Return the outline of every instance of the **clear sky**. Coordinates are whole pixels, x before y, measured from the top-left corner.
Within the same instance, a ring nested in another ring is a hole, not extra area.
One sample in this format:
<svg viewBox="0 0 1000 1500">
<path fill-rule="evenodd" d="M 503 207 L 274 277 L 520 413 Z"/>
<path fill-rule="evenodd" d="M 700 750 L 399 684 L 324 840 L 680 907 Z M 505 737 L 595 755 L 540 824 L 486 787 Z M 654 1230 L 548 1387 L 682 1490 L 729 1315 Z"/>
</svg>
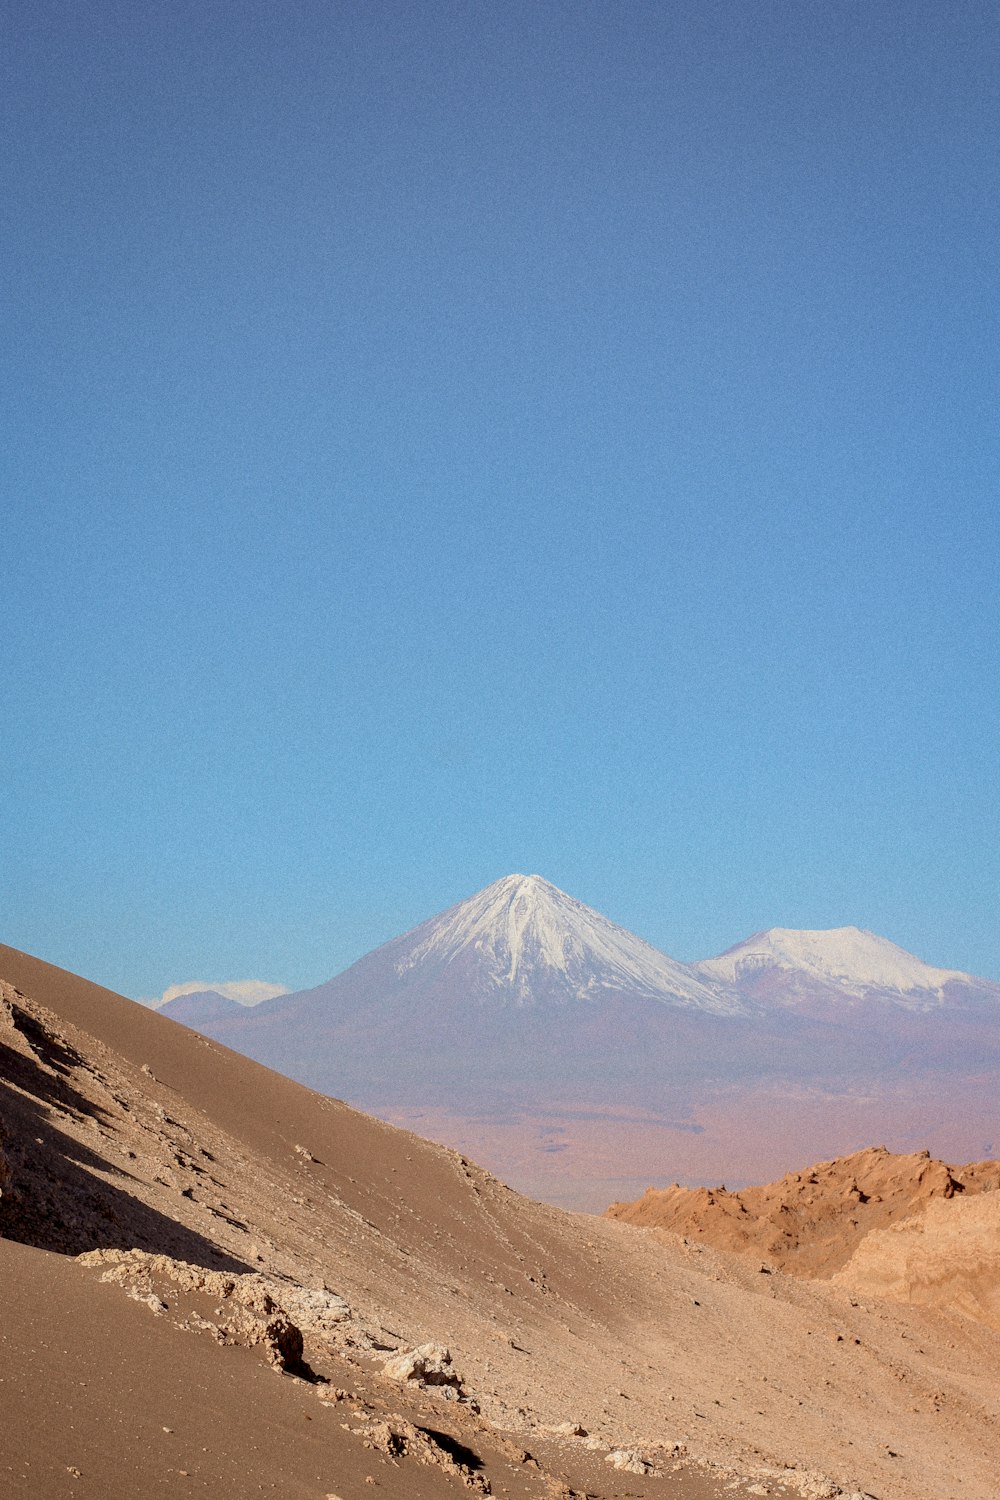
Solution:
<svg viewBox="0 0 1000 1500">
<path fill-rule="evenodd" d="M 2 626 L 0 640 L 1 939 L 136 996 L 197 977 L 317 984 L 378 943 L 510 871 L 538 872 L 682 960 L 707 956 L 762 927 L 869 926 L 934 962 L 1000 978 L 998 486 L 1000 10 L 977 0 L 713 3 L 709 0 L 170 0 L 6 0 L 0 41 L 5 353 L 0 379 Z"/>
</svg>

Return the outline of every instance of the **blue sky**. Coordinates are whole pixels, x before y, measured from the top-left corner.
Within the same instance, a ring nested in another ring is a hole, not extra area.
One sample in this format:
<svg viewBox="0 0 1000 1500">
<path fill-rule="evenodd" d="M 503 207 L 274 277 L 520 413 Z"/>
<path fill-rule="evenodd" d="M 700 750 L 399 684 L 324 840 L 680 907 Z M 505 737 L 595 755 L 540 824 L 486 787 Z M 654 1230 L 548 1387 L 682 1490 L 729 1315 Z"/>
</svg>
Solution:
<svg viewBox="0 0 1000 1500">
<path fill-rule="evenodd" d="M 1000 15 L 987 3 L 773 4 L 293 0 L 289 3 L 38 3 L 4 7 L 2 72 L 5 360 L 0 378 L 3 596 L 0 761 L 2 939 L 136 996 L 200 975 L 317 984 L 378 943 L 509 871 L 538 872 L 683 960 L 706 956 L 764 926 L 866 925 L 934 962 L 1000 977 L 998 765 L 998 205 Z"/>
</svg>

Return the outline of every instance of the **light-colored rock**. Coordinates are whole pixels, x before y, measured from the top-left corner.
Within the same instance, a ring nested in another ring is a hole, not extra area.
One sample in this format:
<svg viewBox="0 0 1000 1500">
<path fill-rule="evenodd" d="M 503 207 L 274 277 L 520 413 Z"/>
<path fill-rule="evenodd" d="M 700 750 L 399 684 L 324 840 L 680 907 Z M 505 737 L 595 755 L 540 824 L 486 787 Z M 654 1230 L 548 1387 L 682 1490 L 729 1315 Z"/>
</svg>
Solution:
<svg viewBox="0 0 1000 1500">
<path fill-rule="evenodd" d="M 445 1346 L 433 1343 L 427 1343 L 407 1352 L 397 1354 L 389 1358 L 383 1366 L 383 1374 L 391 1379 L 402 1382 L 411 1381 L 420 1385 L 446 1387 L 461 1390 L 462 1380 L 453 1366 L 451 1353 Z"/>
<path fill-rule="evenodd" d="M 641 1475 L 645 1475 L 650 1472 L 651 1466 L 639 1451 L 634 1449 L 615 1449 L 608 1453 L 605 1460 L 611 1467 L 618 1471 Z"/>
<path fill-rule="evenodd" d="M 82 1265 L 104 1267 L 100 1281 L 119 1285 L 131 1298 L 145 1303 L 155 1311 L 167 1311 L 167 1305 L 157 1293 L 167 1282 L 182 1292 L 205 1292 L 220 1302 L 216 1332 L 221 1341 L 264 1347 L 269 1363 L 281 1371 L 294 1372 L 302 1370 L 303 1334 L 272 1293 L 277 1280 L 252 1273 L 244 1275 L 212 1271 L 161 1255 L 154 1255 L 138 1250 L 94 1250 L 76 1257 Z"/>
<path fill-rule="evenodd" d="M 397 1414 L 390 1414 L 387 1418 L 370 1421 L 359 1428 L 349 1429 L 362 1439 L 364 1446 L 393 1460 L 408 1458 L 446 1470 L 468 1487 L 483 1494 L 490 1494 L 488 1482 L 463 1463 L 430 1433 Z"/>
<path fill-rule="evenodd" d="M 351 1319 L 351 1309 L 342 1297 L 324 1288 L 320 1289 L 302 1287 L 292 1283 L 282 1283 L 274 1279 L 268 1279 L 274 1296 L 294 1319 L 305 1333 L 325 1334 L 334 1330 L 339 1325 Z"/>
<path fill-rule="evenodd" d="M 895 1225 L 872 1231 L 861 1243 L 848 1263 L 833 1279 L 834 1284 L 859 1292 L 959 1313 L 1000 1331 L 1000 1192 L 993 1191 L 974 1196 L 937 1197 L 923 1206 L 922 1211 Z"/>
</svg>

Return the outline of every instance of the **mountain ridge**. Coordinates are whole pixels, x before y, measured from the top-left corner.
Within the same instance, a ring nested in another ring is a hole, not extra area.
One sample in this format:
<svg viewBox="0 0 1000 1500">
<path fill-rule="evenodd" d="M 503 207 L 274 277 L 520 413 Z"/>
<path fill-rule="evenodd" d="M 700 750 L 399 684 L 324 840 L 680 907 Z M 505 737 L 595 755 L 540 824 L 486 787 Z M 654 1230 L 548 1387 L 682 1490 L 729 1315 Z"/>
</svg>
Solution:
<svg viewBox="0 0 1000 1500">
<path fill-rule="evenodd" d="M 472 955 L 482 964 L 484 985 L 490 992 L 509 990 L 517 1003 L 532 1003 L 538 982 L 549 995 L 561 990 L 567 999 L 584 1000 L 603 990 L 628 990 L 671 1003 L 692 1004 L 719 1011 L 727 1008 L 716 987 L 655 947 L 537 875 L 510 874 L 393 940 L 410 949 L 394 966 L 400 976 L 428 961 L 448 964 Z"/>
<path fill-rule="evenodd" d="M 206 989 L 180 995 L 153 1008 L 160 1014 L 184 1024 L 197 1026 L 199 1020 L 206 1021 L 239 1015 L 243 1008 L 238 1002 L 216 990 Z"/>
<path fill-rule="evenodd" d="M 709 978 L 750 986 L 750 993 L 756 993 L 761 975 L 785 975 L 800 982 L 809 979 L 858 1000 L 872 994 L 901 997 L 895 1002 L 928 1005 L 944 999 L 945 986 L 985 983 L 963 972 L 930 965 L 889 940 L 869 930 L 850 926 L 828 929 L 804 929 L 770 928 L 752 935 L 711 959 L 699 961 L 692 967 Z M 908 1002 L 901 998 L 908 995 L 918 997 Z"/>
<path fill-rule="evenodd" d="M 427 972 L 459 967 L 467 998 L 523 1006 L 545 1001 L 586 1001 L 620 992 L 722 1015 L 751 1015 L 772 1004 L 797 997 L 806 982 L 816 987 L 813 999 L 876 1000 L 909 1008 L 925 1008 L 992 992 L 1000 1004 L 1000 984 L 957 970 L 931 965 L 879 934 L 854 926 L 825 929 L 768 928 L 741 940 L 714 957 L 684 964 L 539 876 L 514 872 L 382 944 L 321 984 L 265 1000 L 253 1008 L 258 1017 L 291 1012 L 303 997 L 316 995 L 383 960 L 398 981 L 420 983 Z M 236 1016 L 207 994 L 181 997 L 193 1003 L 184 1009 L 194 1018 L 201 1006 Z M 182 1019 L 177 1001 L 160 1012 Z"/>
</svg>

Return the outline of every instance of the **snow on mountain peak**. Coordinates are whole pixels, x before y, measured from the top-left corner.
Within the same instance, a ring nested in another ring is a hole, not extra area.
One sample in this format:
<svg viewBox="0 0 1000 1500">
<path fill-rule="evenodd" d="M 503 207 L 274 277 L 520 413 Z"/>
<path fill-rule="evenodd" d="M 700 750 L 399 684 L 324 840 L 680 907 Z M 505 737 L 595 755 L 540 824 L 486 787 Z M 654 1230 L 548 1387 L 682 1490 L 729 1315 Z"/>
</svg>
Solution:
<svg viewBox="0 0 1000 1500">
<path fill-rule="evenodd" d="M 872 990 L 888 990 L 904 994 L 915 990 L 939 994 L 948 981 L 969 979 L 966 974 L 930 966 L 887 939 L 854 926 L 824 930 L 800 930 L 777 928 L 758 933 L 718 956 L 695 965 L 699 972 L 718 980 L 735 982 L 764 970 L 796 971 L 804 975 L 858 994 Z"/>
<path fill-rule="evenodd" d="M 396 970 L 402 974 L 430 961 L 449 963 L 471 955 L 489 987 L 512 992 L 519 1003 L 532 999 L 538 983 L 556 987 L 568 997 L 581 999 L 603 990 L 628 991 L 671 1003 L 727 1012 L 742 1009 L 712 983 L 663 953 L 537 875 L 512 874 L 499 880 L 416 929 L 408 938 Z"/>
</svg>

